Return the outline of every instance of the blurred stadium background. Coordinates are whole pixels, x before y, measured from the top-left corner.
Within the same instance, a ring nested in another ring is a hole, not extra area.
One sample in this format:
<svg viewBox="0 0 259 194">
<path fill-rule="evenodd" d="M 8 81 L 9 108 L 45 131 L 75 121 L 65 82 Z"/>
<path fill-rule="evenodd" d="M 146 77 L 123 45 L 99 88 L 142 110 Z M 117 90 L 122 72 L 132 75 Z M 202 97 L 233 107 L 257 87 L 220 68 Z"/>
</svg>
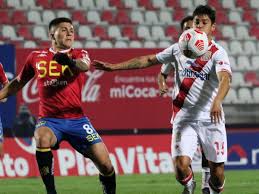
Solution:
<svg viewBox="0 0 259 194">
<path fill-rule="evenodd" d="M 179 35 L 181 18 L 191 14 L 195 6 L 202 4 L 208 4 L 217 10 L 217 30 L 215 34 L 215 40 L 226 49 L 229 55 L 233 73 L 232 86 L 224 103 L 228 135 L 229 148 L 228 152 L 229 160 L 226 165 L 226 169 L 259 169 L 259 40 L 259 0 L 106 0 L 0 0 L 0 59 L 11 80 L 19 72 L 27 55 L 30 51 L 49 47 L 48 30 L 48 22 L 56 17 L 67 17 L 73 19 L 76 32 L 74 48 L 84 48 L 89 52 L 91 59 L 105 60 L 111 62 L 115 62 L 150 53 L 155 53 L 169 46 L 176 41 Z M 157 66 L 146 70 L 115 73 L 103 73 L 93 69 L 86 73 L 86 80 L 82 94 L 83 106 L 87 114 L 105 141 L 111 153 L 111 157 L 116 167 L 117 172 L 121 174 L 156 174 L 174 172 L 170 162 L 170 139 L 171 127 L 169 122 L 171 114 L 171 96 L 159 97 L 156 82 L 156 76 L 161 66 Z M 27 128 L 29 124 L 22 125 L 20 119 L 21 114 L 30 114 L 30 124 L 36 121 L 32 118 L 37 117 L 38 105 L 36 81 L 32 80 L 18 95 L 8 99 L 7 103 L 0 105 L 1 115 L 5 130 L 5 154 L 0 161 L 0 178 L 27 177 L 39 176 L 34 155 L 35 143 L 32 138 L 33 130 Z M 60 150 L 55 153 L 56 163 L 56 174 L 64 176 L 91 175 L 97 174 L 91 163 L 72 150 L 67 144 L 63 144 Z M 200 171 L 200 156 L 198 152 L 194 162 L 194 169 Z M 254 183 L 255 191 L 244 191 L 244 194 L 259 193 L 259 186 Z M 6 186 L 12 182 L 4 182 Z"/>
</svg>

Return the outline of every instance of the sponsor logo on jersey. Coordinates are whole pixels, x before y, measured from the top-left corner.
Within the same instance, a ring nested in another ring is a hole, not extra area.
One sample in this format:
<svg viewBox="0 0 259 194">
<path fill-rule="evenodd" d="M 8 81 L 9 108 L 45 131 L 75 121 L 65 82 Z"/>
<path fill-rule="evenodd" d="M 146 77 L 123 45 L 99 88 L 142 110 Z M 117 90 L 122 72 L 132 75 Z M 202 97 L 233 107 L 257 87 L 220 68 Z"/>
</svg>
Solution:
<svg viewBox="0 0 259 194">
<path fill-rule="evenodd" d="M 61 81 L 57 79 L 53 79 L 49 80 L 46 80 L 44 83 L 45 88 L 47 86 L 57 87 L 58 86 L 66 86 L 68 82 L 65 80 Z"/>
<path fill-rule="evenodd" d="M 202 72 L 198 72 L 191 69 L 185 68 L 181 71 L 180 70 L 180 74 L 182 77 L 189 78 L 199 78 L 201 80 L 206 81 L 204 80 L 209 80 L 209 76 L 210 74 Z"/>
<path fill-rule="evenodd" d="M 46 121 L 40 121 L 37 123 L 35 128 L 38 128 L 46 124 Z"/>
<path fill-rule="evenodd" d="M 20 148 L 26 152 L 31 154 L 35 154 L 36 148 L 36 140 L 33 138 L 19 138 L 15 137 L 14 139 L 16 143 L 17 143 Z"/>
</svg>

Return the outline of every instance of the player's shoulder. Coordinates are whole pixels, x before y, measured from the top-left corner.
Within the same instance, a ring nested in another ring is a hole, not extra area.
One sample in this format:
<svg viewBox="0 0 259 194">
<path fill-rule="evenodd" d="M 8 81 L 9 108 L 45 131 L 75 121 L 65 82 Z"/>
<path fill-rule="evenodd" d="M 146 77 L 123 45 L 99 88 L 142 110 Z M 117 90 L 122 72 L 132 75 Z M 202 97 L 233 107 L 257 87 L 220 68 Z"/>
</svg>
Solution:
<svg viewBox="0 0 259 194">
<path fill-rule="evenodd" d="M 31 51 L 29 55 L 32 56 L 39 56 L 40 57 L 48 55 L 49 51 L 49 49 L 43 49 L 39 50 L 35 50 Z"/>
<path fill-rule="evenodd" d="M 226 50 L 219 44 L 217 43 L 213 40 L 211 41 L 212 43 L 210 50 L 212 53 L 212 58 L 216 59 L 219 58 L 228 58 L 228 54 Z"/>
<path fill-rule="evenodd" d="M 219 53 L 223 53 L 227 54 L 226 50 L 222 47 L 224 46 L 219 45 L 221 44 L 213 40 L 212 41 L 212 45 L 216 48 Z"/>
<path fill-rule="evenodd" d="M 179 44 L 177 43 L 173 43 L 172 45 L 167 48 L 170 49 L 179 49 L 180 51 Z"/>
<path fill-rule="evenodd" d="M 166 53 L 175 53 L 180 52 L 179 44 L 177 43 L 175 43 L 173 44 L 162 51 L 163 54 L 163 52 Z"/>
<path fill-rule="evenodd" d="M 88 55 L 88 52 L 84 49 L 78 49 L 72 48 L 71 51 L 73 53 L 83 53 Z"/>
</svg>

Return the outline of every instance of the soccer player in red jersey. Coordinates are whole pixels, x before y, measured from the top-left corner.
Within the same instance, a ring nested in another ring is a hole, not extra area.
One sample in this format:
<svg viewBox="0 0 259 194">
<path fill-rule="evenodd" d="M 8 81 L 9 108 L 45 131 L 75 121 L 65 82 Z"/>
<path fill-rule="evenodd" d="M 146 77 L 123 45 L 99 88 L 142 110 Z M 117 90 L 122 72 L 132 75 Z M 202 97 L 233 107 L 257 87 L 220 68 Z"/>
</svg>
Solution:
<svg viewBox="0 0 259 194">
<path fill-rule="evenodd" d="M 2 87 L 3 87 L 9 83 L 7 82 L 9 82 L 7 77 L 4 71 L 3 66 L 0 62 L 0 83 Z M 0 117 L 0 156 L 4 155 L 3 154 L 3 129 L 1 119 Z M 2 99 L 1 102 L 4 102 L 8 99 L 4 98 L 6 99 Z"/>
<path fill-rule="evenodd" d="M 8 84 L 4 89 L 0 91 L 0 100 L 8 96 L 14 94 L 19 90 L 30 80 L 36 76 L 38 86 L 40 102 L 39 103 L 39 119 L 36 125 L 35 134 L 36 143 L 37 147 L 36 152 L 36 157 L 40 173 L 48 194 L 56 194 L 53 171 L 53 157 L 51 149 L 58 149 L 59 145 L 62 140 L 68 141 L 72 147 L 84 156 L 90 158 L 96 166 L 100 172 L 99 178 L 102 185 L 104 194 L 115 194 L 116 190 L 116 185 L 115 172 L 108 154 L 107 148 L 87 117 L 85 116 L 81 107 L 81 90 L 84 73 L 89 69 L 90 61 L 87 51 L 83 50 L 75 50 L 71 47 L 74 41 L 74 30 L 71 19 L 65 18 L 55 18 L 49 24 L 49 35 L 51 39 L 51 48 L 45 50 L 35 51 L 31 52 L 26 60 L 23 68 L 17 77 Z"/>
</svg>

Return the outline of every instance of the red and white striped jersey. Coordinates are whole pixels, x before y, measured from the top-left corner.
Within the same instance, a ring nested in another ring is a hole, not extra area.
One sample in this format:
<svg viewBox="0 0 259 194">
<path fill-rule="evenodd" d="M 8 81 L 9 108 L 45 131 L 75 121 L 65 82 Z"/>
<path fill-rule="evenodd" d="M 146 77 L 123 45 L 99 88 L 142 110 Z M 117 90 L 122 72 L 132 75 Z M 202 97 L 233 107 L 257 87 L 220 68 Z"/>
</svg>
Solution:
<svg viewBox="0 0 259 194">
<path fill-rule="evenodd" d="M 173 100 L 173 114 L 171 122 L 181 119 L 193 120 L 210 119 L 210 111 L 212 103 L 218 91 L 218 80 L 217 73 L 223 71 L 227 71 L 230 75 L 232 74 L 229 59 L 227 54 L 225 50 L 219 45 L 215 41 L 211 41 L 209 45 L 208 51 L 202 56 L 196 59 L 191 59 L 184 56 L 181 52 L 177 43 L 169 47 L 156 55 L 158 61 L 164 64 L 161 69 L 162 73 L 167 74 L 169 73 L 171 69 L 175 68 L 175 74 L 174 78 L 175 83 L 172 96 Z"/>
</svg>

